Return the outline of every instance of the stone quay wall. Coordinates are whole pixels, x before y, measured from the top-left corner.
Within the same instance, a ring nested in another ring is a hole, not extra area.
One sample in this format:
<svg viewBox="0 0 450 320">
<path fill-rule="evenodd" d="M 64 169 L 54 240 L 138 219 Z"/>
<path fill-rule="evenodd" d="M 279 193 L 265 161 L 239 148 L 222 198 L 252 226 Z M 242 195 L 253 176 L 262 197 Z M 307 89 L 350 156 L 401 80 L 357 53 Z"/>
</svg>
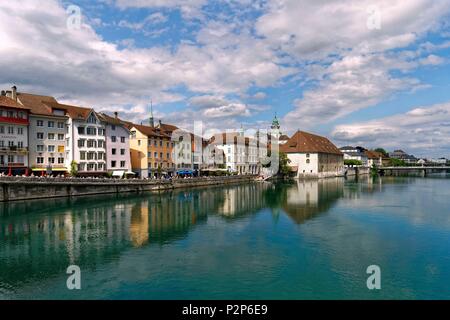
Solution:
<svg viewBox="0 0 450 320">
<path fill-rule="evenodd" d="M 214 186 L 243 183 L 254 182 L 257 176 L 253 175 L 239 176 L 209 177 L 200 178 L 163 180 L 131 179 L 127 180 L 92 178 L 59 178 L 29 177 L 0 177 L 0 202 L 15 201 L 20 201 L 36 199 L 83 196 L 101 194 L 108 194 L 131 193 L 154 192 L 175 189 Z"/>
</svg>

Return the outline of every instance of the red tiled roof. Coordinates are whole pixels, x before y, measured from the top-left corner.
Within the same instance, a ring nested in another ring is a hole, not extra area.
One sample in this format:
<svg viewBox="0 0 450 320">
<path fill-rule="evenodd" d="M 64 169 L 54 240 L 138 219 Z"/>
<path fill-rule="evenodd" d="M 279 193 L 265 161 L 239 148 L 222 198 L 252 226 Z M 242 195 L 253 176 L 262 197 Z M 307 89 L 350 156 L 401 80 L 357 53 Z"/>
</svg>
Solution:
<svg viewBox="0 0 450 320">
<path fill-rule="evenodd" d="M 377 159 L 382 158 L 385 156 L 381 153 L 376 151 L 368 150 L 366 150 L 365 152 L 366 156 L 370 159 Z"/>
<path fill-rule="evenodd" d="M 157 128 L 146 126 L 134 124 L 131 126 L 135 128 L 145 135 L 154 137 L 169 138 L 171 137 Z"/>
<path fill-rule="evenodd" d="M 59 109 L 64 110 L 68 113 L 71 118 L 77 120 L 87 120 L 87 119 L 93 110 L 92 108 L 88 108 L 82 107 L 63 104 L 57 103 L 52 103 L 44 103 L 47 105 L 55 109 Z"/>
<path fill-rule="evenodd" d="M 54 97 L 25 93 L 17 92 L 18 101 L 25 106 L 29 108 L 32 114 L 43 115 L 54 115 L 52 108 L 48 104 L 54 103 L 57 104 L 57 102 Z"/>
<path fill-rule="evenodd" d="M 324 153 L 342 155 L 341 151 L 331 142 L 327 138 L 309 133 L 302 131 L 297 131 L 284 145 L 280 145 L 280 151 L 286 153 Z"/>
<path fill-rule="evenodd" d="M 25 106 L 24 106 L 12 99 L 8 97 L 4 96 L 0 96 L 0 106 L 11 108 L 22 109 L 29 110 L 29 108 Z"/>
</svg>

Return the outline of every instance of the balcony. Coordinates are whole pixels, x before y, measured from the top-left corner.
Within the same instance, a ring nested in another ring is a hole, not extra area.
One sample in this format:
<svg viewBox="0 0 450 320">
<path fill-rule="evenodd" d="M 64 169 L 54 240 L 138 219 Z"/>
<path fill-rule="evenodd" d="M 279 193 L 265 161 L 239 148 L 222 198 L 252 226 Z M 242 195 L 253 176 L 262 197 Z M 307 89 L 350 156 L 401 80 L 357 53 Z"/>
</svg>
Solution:
<svg viewBox="0 0 450 320">
<path fill-rule="evenodd" d="M 28 148 L 20 147 L 22 148 L 20 148 L 16 146 L 11 146 L 7 147 L 0 147 L 0 153 L 20 154 L 28 154 Z"/>
</svg>

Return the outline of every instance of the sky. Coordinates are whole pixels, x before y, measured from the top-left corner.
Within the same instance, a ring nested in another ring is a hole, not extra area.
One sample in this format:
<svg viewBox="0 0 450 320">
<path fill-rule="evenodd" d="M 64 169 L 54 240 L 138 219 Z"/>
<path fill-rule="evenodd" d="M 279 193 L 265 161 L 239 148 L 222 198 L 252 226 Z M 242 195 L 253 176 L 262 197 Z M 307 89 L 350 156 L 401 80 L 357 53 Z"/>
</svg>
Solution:
<svg viewBox="0 0 450 320">
<path fill-rule="evenodd" d="M 202 121 L 206 133 L 234 129 L 268 129 L 275 114 L 280 118 L 282 132 L 291 135 L 298 129 L 327 136 L 337 145 L 360 145 L 370 148 L 382 147 L 388 150 L 401 149 L 420 157 L 450 157 L 450 1 L 446 0 L 195 0 L 113 0 L 91 1 L 23 0 L 0 2 L 0 89 L 5 90 L 16 84 L 19 91 L 54 96 L 61 102 L 94 108 L 98 111 L 111 112 L 118 111 L 121 118 L 139 123 L 148 123 L 150 101 L 153 105 L 155 118 L 191 130 L 195 121 Z"/>
</svg>

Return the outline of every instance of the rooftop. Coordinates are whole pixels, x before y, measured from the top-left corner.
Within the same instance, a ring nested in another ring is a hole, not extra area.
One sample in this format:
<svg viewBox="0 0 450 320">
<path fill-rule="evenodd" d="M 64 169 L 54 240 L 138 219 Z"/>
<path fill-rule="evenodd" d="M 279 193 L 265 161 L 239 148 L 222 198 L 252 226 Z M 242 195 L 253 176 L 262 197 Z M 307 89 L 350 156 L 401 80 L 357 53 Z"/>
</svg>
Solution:
<svg viewBox="0 0 450 320">
<path fill-rule="evenodd" d="M 286 144 L 280 146 L 280 151 L 287 153 L 326 153 L 331 154 L 342 155 L 342 153 L 331 141 L 324 137 L 302 131 L 297 131 L 288 141 Z"/>
</svg>

